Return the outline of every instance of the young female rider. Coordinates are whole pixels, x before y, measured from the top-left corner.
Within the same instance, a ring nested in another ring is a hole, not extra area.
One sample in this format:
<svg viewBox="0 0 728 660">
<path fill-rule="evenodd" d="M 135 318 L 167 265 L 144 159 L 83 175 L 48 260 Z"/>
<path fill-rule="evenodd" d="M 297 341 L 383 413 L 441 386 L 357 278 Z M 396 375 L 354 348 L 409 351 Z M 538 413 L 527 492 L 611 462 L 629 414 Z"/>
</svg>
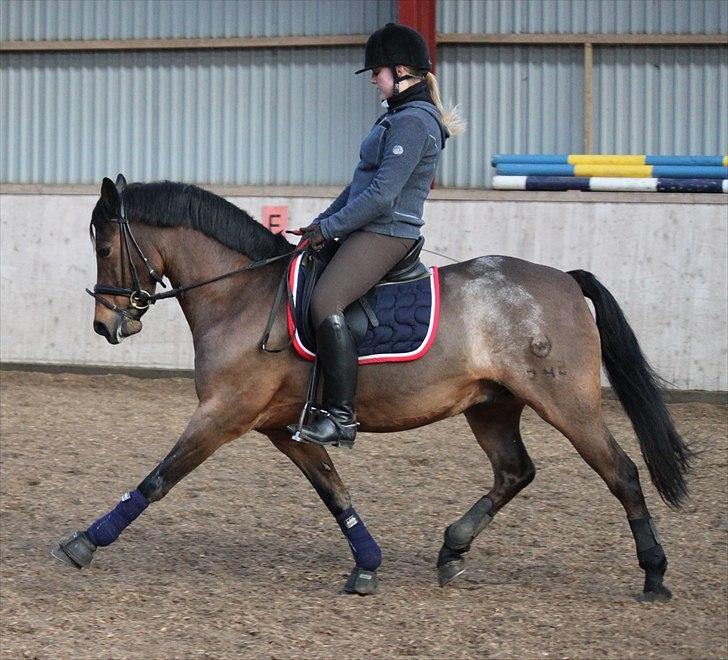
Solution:
<svg viewBox="0 0 728 660">
<path fill-rule="evenodd" d="M 371 70 L 371 80 L 386 101 L 387 112 L 379 118 L 361 145 L 359 162 L 351 182 L 330 206 L 301 232 L 314 250 L 319 251 L 327 241 L 339 239 L 340 246 L 321 276 L 312 295 L 311 310 L 316 333 L 317 351 L 324 379 L 323 406 L 314 420 L 300 428 L 299 439 L 319 444 L 336 446 L 341 439 L 351 443 L 356 435 L 355 402 L 358 363 L 356 347 L 344 318 L 344 309 L 372 288 L 401 260 L 420 235 L 424 202 L 429 192 L 446 138 L 462 131 L 463 125 L 455 109 L 447 112 L 443 109 L 426 43 L 418 32 L 408 27 L 390 23 L 370 35 L 366 46 L 364 68 L 355 73 Z"/>
</svg>

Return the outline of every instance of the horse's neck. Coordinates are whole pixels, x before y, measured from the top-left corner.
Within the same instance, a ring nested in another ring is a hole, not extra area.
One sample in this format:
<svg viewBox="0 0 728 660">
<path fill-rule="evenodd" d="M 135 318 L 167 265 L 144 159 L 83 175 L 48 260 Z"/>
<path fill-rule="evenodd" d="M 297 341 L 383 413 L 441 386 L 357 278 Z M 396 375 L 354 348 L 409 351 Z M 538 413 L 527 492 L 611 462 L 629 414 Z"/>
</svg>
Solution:
<svg viewBox="0 0 728 660">
<path fill-rule="evenodd" d="M 249 258 L 194 230 L 177 228 L 162 232 L 158 238 L 159 251 L 164 262 L 164 272 L 174 287 L 182 287 L 204 281 L 243 267 L 251 262 Z M 181 296 L 180 304 L 194 336 L 204 332 L 216 324 L 227 323 L 244 312 L 256 298 L 267 297 L 267 290 L 271 285 L 255 271 L 238 275 L 201 287 Z M 257 290 L 251 295 L 247 290 L 254 281 Z"/>
<path fill-rule="evenodd" d="M 185 228 L 164 229 L 155 237 L 164 263 L 165 274 L 175 286 L 183 286 L 208 279 L 225 272 L 244 266 L 249 260 L 246 256 L 230 249 L 199 232 Z"/>
</svg>

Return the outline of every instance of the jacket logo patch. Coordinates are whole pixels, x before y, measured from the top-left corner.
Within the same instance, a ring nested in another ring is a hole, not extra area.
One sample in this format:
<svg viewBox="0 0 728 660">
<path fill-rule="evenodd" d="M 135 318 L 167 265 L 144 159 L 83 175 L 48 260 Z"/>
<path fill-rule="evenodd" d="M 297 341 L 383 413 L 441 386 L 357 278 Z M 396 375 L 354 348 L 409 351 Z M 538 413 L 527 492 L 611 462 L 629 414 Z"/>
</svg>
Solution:
<svg viewBox="0 0 728 660">
<path fill-rule="evenodd" d="M 393 155 L 399 155 L 403 154 L 404 150 L 402 146 L 400 145 L 395 145 L 392 150 Z"/>
</svg>

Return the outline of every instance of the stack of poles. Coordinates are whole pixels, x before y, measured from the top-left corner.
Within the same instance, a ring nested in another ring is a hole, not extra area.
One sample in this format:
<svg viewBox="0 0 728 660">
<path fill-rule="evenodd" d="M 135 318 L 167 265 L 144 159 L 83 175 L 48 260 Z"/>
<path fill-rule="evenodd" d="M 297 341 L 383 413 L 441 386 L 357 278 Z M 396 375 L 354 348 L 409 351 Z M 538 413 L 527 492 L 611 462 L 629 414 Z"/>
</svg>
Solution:
<svg viewBox="0 0 728 660">
<path fill-rule="evenodd" d="M 492 164 L 496 169 L 492 188 L 506 190 L 547 190 L 685 192 L 728 193 L 728 156 L 631 155 L 551 154 L 504 154 L 493 157 Z"/>
</svg>

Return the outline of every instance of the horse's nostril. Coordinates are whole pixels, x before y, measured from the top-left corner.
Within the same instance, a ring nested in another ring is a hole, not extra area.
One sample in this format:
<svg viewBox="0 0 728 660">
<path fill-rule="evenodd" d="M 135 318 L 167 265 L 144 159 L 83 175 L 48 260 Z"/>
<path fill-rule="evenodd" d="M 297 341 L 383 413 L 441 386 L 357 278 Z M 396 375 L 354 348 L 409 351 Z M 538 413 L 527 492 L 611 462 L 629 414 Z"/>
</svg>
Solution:
<svg viewBox="0 0 728 660">
<path fill-rule="evenodd" d="M 94 331 L 98 334 L 103 336 L 107 338 L 109 337 L 108 332 L 106 325 L 99 321 L 93 322 Z"/>
</svg>

